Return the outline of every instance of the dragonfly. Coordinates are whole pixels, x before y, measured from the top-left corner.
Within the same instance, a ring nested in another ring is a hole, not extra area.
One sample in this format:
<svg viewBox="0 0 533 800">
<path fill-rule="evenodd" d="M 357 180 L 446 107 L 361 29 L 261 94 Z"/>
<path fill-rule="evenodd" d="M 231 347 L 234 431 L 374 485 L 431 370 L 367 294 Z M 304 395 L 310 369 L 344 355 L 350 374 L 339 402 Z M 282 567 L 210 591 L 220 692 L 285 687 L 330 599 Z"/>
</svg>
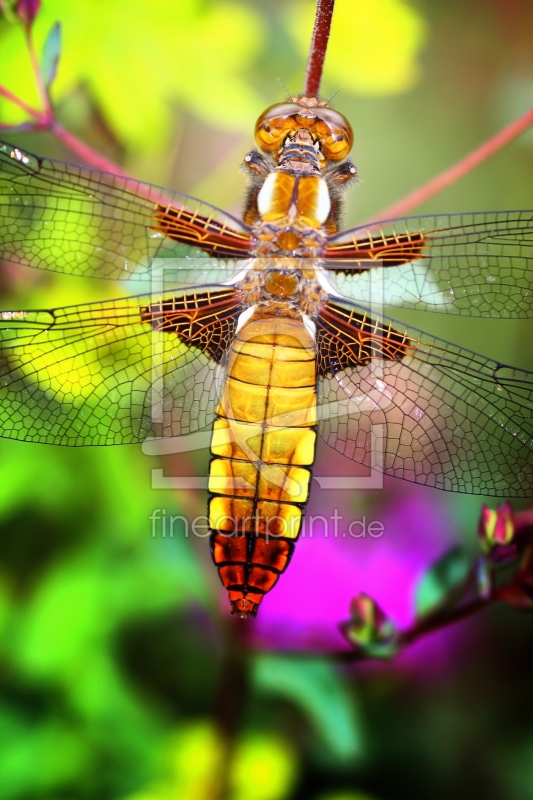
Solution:
<svg viewBox="0 0 533 800">
<path fill-rule="evenodd" d="M 382 314 L 380 305 L 490 318 L 530 318 L 533 304 L 533 211 L 502 211 L 403 218 L 338 230 L 343 191 L 358 175 L 348 157 L 354 138 L 349 122 L 326 101 L 303 93 L 267 108 L 255 126 L 256 147 L 243 158 L 250 183 L 241 220 L 193 197 L 130 179 L 37 156 L 6 143 L 0 145 L 0 258 L 16 264 L 73 275 L 144 283 L 149 292 L 114 300 L 50 309 L 0 312 L 0 435 L 13 439 L 67 446 L 130 444 L 152 438 L 183 436 L 211 428 L 208 511 L 211 553 L 234 614 L 251 617 L 290 563 L 309 495 L 317 437 L 354 462 L 380 469 L 387 475 L 442 490 L 507 497 L 531 497 L 533 484 L 533 373 L 501 363 L 429 335 Z M 171 275 L 168 289 L 156 275 Z"/>
</svg>

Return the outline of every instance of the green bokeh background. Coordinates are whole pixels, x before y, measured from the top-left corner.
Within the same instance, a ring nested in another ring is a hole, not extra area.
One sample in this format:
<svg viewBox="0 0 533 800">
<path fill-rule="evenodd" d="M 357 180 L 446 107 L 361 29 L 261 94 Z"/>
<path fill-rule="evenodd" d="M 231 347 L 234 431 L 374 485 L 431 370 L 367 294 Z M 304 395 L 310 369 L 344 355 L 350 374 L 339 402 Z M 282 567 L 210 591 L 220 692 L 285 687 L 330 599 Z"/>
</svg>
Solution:
<svg viewBox="0 0 533 800">
<path fill-rule="evenodd" d="M 152 538 L 149 517 L 155 507 L 186 515 L 201 514 L 205 498 L 198 492 L 181 495 L 151 489 L 151 469 L 158 464 L 135 447 L 70 450 L 0 442 L 0 800 L 217 800 L 379 800 L 484 797 L 488 800 L 533 798 L 533 732 L 531 620 L 499 608 L 464 625 L 461 650 L 454 649 L 445 670 L 416 657 L 389 666 L 337 669 L 325 660 L 268 655 L 242 662 L 227 660 L 231 627 L 220 612 L 218 581 L 203 540 Z M 253 123 L 264 107 L 283 98 L 278 78 L 293 92 L 301 88 L 313 12 L 312 2 L 219 2 L 215 0 L 105 0 L 45 0 L 34 31 L 39 49 L 56 19 L 63 25 L 63 49 L 53 94 L 63 126 L 138 177 L 184 191 L 236 213 L 242 199 L 243 179 L 238 170 L 243 154 L 251 148 Z M 419 0 L 338 0 L 323 86 L 326 97 L 342 86 L 335 106 L 350 119 L 356 137 L 352 154 L 363 182 L 349 193 L 346 226 L 369 217 L 455 161 L 533 103 L 533 8 L 527 0 Z M 422 212 L 530 208 L 533 200 L 533 131 L 421 208 Z M 411 315 L 420 327 L 503 361 L 532 368 L 531 324 Z M 113 296 L 119 288 L 3 266 L 0 278 L 3 307 L 47 306 Z M 37 104 L 21 29 L 0 16 L 0 83 Z M 444 500 L 467 547 L 473 545 L 480 499 L 448 497 Z M 17 135 L 16 144 L 73 162 L 77 159 L 49 134 Z M 17 124 L 24 119 L 8 102 L 0 101 L 0 122 Z M 205 454 L 192 455 L 184 469 L 205 470 Z M 362 505 L 380 502 L 358 497 L 343 502 Z M 232 669 L 244 672 L 236 689 Z"/>
</svg>

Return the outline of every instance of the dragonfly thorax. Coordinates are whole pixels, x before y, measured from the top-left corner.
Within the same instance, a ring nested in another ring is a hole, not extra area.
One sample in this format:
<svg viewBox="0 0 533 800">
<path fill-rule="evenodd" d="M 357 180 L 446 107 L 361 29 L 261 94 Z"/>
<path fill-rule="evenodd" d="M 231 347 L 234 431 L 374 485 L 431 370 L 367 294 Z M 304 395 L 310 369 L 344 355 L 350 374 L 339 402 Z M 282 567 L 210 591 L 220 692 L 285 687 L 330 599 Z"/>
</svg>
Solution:
<svg viewBox="0 0 533 800">
<path fill-rule="evenodd" d="M 273 297 L 285 297 L 290 298 L 295 296 L 300 289 L 301 273 L 298 269 L 286 270 L 269 269 L 266 272 L 263 285 L 266 293 Z"/>
<path fill-rule="evenodd" d="M 270 307 L 289 309 L 298 309 L 312 317 L 326 294 L 317 279 L 317 266 L 319 262 L 313 260 L 288 257 L 260 257 L 253 260 L 251 267 L 237 286 L 241 294 L 243 305 L 248 307 L 266 303 Z"/>
</svg>

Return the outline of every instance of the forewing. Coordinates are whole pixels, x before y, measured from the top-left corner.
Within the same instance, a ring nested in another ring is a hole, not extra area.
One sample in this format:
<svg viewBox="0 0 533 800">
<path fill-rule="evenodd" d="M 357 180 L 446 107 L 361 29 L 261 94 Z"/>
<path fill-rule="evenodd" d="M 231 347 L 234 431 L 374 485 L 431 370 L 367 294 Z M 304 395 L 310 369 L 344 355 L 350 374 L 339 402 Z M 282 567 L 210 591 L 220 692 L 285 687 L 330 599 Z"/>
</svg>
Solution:
<svg viewBox="0 0 533 800">
<path fill-rule="evenodd" d="M 360 227 L 330 237 L 325 255 L 327 268 L 334 287 L 341 295 L 362 304 L 378 303 L 473 316 L 501 318 L 530 318 L 533 308 L 533 211 L 503 211 L 404 218 Z"/>
<path fill-rule="evenodd" d="M 45 158 L 40 158 L 6 143 L 0 143 L 0 258 L 19 264 L 68 274 L 115 279 L 150 279 L 153 258 L 177 259 L 177 268 L 190 273 L 183 282 L 194 282 L 194 271 L 202 271 L 207 260 L 217 259 L 218 280 L 229 279 L 239 270 L 238 260 L 247 257 L 250 237 L 248 229 L 235 219 L 211 206 L 184 195 L 134 180 Z M 190 265 L 189 257 L 200 258 L 199 264 Z"/>
<path fill-rule="evenodd" d="M 387 318 L 375 319 L 363 308 L 351 304 L 332 301 L 325 305 L 317 320 L 320 434 L 328 444 L 355 462 L 380 469 L 390 475 L 445 490 L 511 497 L 531 497 L 533 493 L 533 373 L 503 365 Z"/>
<path fill-rule="evenodd" d="M 12 439 L 74 446 L 131 443 L 150 437 L 177 436 L 202 429 L 212 421 L 222 378 L 224 357 L 231 343 L 241 308 L 239 293 L 231 288 L 203 287 L 194 292 L 175 292 L 160 296 L 149 295 L 51 310 L 20 312 L 0 312 L 0 435 Z"/>
</svg>

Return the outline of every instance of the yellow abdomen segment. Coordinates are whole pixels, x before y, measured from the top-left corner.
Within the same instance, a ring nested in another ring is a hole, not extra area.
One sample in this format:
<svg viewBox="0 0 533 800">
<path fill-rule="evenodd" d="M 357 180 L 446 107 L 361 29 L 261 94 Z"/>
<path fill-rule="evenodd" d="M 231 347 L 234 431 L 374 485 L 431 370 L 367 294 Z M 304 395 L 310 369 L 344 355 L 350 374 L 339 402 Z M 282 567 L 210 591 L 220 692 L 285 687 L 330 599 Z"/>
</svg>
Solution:
<svg viewBox="0 0 533 800">
<path fill-rule="evenodd" d="M 232 611 L 245 615 L 254 615 L 264 594 L 272 588 L 288 564 L 301 527 L 304 505 L 308 498 L 316 441 L 316 396 L 315 341 L 300 318 L 278 317 L 267 312 L 257 312 L 237 335 L 229 358 L 228 375 L 214 425 L 211 448 L 209 516 L 212 554 L 223 584 L 228 589 Z"/>
</svg>

